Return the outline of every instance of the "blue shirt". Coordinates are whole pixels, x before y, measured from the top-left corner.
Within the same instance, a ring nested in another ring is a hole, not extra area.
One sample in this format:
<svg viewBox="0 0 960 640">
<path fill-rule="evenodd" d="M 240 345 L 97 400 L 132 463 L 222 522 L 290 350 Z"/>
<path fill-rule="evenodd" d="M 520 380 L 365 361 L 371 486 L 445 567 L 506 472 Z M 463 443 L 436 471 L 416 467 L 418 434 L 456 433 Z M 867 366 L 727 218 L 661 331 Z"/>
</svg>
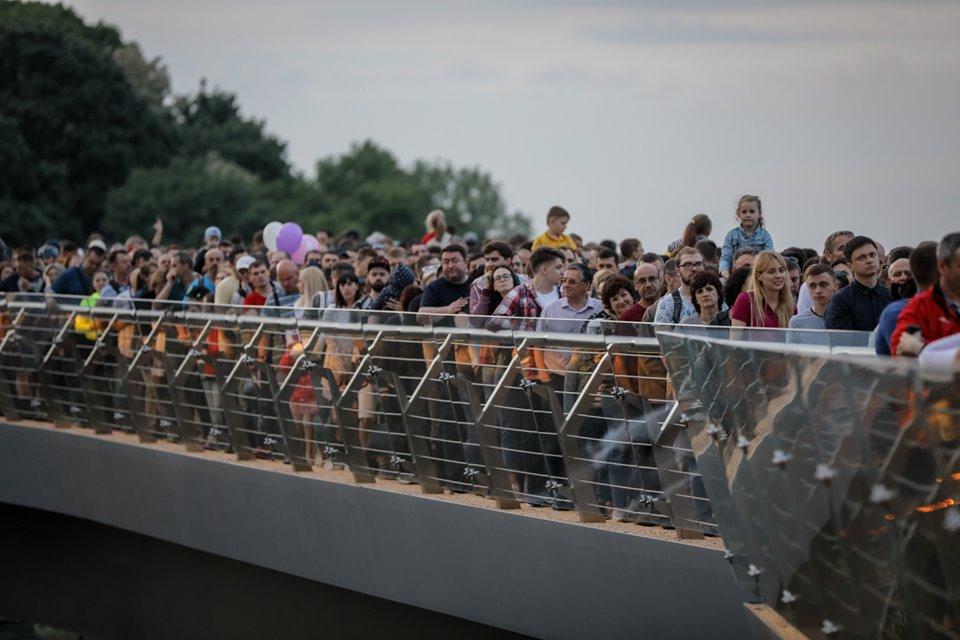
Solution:
<svg viewBox="0 0 960 640">
<path fill-rule="evenodd" d="M 734 256 L 739 249 L 746 248 L 752 248 L 756 254 L 762 251 L 774 251 L 773 239 L 764 227 L 758 227 L 751 233 L 746 233 L 740 225 L 730 230 L 726 235 L 722 247 L 719 268 L 721 272 L 731 270 Z"/>
<path fill-rule="evenodd" d="M 212 295 L 215 293 L 216 285 L 214 281 L 207 275 L 203 275 L 194 279 L 187 288 L 185 293 L 182 297 L 183 302 L 189 302 L 191 295 L 196 288 L 203 287 Z"/>
<path fill-rule="evenodd" d="M 63 295 L 84 296 L 90 295 L 93 291 L 93 287 L 92 278 L 84 273 L 80 267 L 71 267 L 62 273 L 52 285 L 52 289 L 54 293 Z"/>
<path fill-rule="evenodd" d="M 264 309 L 264 315 L 275 317 L 291 318 L 295 316 L 295 310 L 294 305 L 299 299 L 301 294 L 297 288 L 291 293 L 286 293 L 284 289 L 278 283 L 274 283 L 273 292 L 267 298 L 264 306 L 272 310 Z"/>
<path fill-rule="evenodd" d="M 899 314 L 909 301 L 909 299 L 902 299 L 893 302 L 886 306 L 880 316 L 876 331 L 875 342 L 875 350 L 878 355 L 891 355 L 890 345 L 890 341 L 898 319 Z"/>
</svg>

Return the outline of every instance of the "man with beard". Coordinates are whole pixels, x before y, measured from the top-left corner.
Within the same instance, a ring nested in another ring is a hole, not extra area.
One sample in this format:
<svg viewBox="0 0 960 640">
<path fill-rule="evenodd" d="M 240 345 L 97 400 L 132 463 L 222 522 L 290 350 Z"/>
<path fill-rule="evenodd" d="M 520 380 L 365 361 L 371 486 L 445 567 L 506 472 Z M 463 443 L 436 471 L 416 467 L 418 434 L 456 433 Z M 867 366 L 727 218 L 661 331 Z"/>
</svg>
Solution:
<svg viewBox="0 0 960 640">
<path fill-rule="evenodd" d="M 790 256 L 784 256 L 787 265 L 788 279 L 791 293 L 795 301 L 798 297 L 801 285 L 801 270 L 799 261 L 796 257 Z"/>
<path fill-rule="evenodd" d="M 53 292 L 59 295 L 84 296 L 90 295 L 94 291 L 92 277 L 99 270 L 106 254 L 106 248 L 102 241 L 95 239 L 90 242 L 80 266 L 72 267 L 65 270 L 52 285 Z"/>
<path fill-rule="evenodd" d="M 366 294 L 357 302 L 357 308 L 367 310 L 373 308 L 381 292 L 388 282 L 390 271 L 390 265 L 388 260 L 379 256 L 370 260 L 367 266 L 367 271 L 365 283 Z"/>
<path fill-rule="evenodd" d="M 432 282 L 424 289 L 418 319 L 421 324 L 432 324 L 440 326 L 453 326 L 452 316 L 465 312 L 469 301 L 469 285 L 467 273 L 466 250 L 462 245 L 452 244 L 443 248 L 441 252 L 441 276 Z"/>
<path fill-rule="evenodd" d="M 655 318 L 655 324 L 676 324 L 683 318 L 697 313 L 693 306 L 690 285 L 694 278 L 704 267 L 704 258 L 697 250 L 689 247 L 685 247 L 675 256 L 682 284 L 679 288 L 666 295 L 659 301 Z"/>
<path fill-rule="evenodd" d="M 620 320 L 626 322 L 642 322 L 646 311 L 655 305 L 660 298 L 661 278 L 659 268 L 654 264 L 642 262 L 636 266 L 633 276 L 635 287 L 640 297 L 638 301 L 621 314 Z"/>
</svg>

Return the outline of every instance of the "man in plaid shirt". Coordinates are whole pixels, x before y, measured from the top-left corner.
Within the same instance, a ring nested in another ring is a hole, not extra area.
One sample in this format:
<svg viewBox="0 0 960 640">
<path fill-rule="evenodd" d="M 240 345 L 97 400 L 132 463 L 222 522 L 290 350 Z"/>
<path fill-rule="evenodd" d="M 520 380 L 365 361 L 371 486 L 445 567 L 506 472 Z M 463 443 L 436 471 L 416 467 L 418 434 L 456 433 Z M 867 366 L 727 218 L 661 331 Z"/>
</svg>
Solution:
<svg viewBox="0 0 960 640">
<path fill-rule="evenodd" d="M 506 294 L 486 324 L 487 329 L 494 331 L 504 329 L 532 331 L 536 329 L 537 321 L 543 308 L 560 297 L 558 285 L 563 273 L 563 257 L 556 249 L 542 248 L 534 252 L 529 259 L 530 268 L 533 275 L 530 281 L 519 285 Z"/>
</svg>

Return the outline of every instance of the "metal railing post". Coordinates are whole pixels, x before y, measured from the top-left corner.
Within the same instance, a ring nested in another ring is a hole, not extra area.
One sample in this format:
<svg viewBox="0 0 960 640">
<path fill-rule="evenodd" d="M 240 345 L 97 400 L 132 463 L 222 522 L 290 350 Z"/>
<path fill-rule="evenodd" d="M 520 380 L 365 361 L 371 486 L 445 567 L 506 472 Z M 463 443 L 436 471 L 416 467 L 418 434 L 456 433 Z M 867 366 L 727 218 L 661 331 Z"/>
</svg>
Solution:
<svg viewBox="0 0 960 640">
<path fill-rule="evenodd" d="M 355 481 L 359 483 L 375 483 L 375 477 L 371 470 L 360 436 L 359 418 L 353 404 L 358 404 L 358 395 L 366 377 L 375 373 L 371 368 L 374 356 L 380 349 L 383 332 L 379 331 L 367 349 L 340 396 L 335 406 L 337 415 L 341 428 L 341 435 L 346 452 L 347 461 Z"/>
<path fill-rule="evenodd" d="M 11 352 L 13 347 L 17 346 L 23 338 L 18 332 L 18 328 L 25 315 L 25 309 L 21 308 L 6 329 L 6 333 L 0 341 L 0 409 L 6 418 L 11 421 L 18 421 L 22 418 L 17 405 L 18 396 L 16 392 L 17 377 L 20 372 L 19 368 L 9 366 L 15 357 Z M 13 372 L 12 376 L 8 379 L 8 372 Z M 17 359 L 21 359 L 18 350 Z"/>
<path fill-rule="evenodd" d="M 476 420 L 476 427 L 481 454 L 490 479 L 491 493 L 500 509 L 519 509 L 520 504 L 513 490 L 509 471 L 505 467 L 501 452 L 501 437 L 503 425 L 500 426 L 499 405 L 508 395 L 512 381 L 521 375 L 523 358 L 526 352 L 528 343 L 525 338 L 517 347 L 514 355 L 500 377 Z M 487 425 L 494 419 L 501 428 L 492 428 Z"/>
</svg>

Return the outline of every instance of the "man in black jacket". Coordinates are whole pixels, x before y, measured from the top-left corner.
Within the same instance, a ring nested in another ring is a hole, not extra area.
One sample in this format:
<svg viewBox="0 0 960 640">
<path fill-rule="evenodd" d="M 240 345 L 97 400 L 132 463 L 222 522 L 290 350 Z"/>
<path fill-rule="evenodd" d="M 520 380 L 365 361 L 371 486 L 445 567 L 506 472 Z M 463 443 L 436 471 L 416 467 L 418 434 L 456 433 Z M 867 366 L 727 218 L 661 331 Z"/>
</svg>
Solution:
<svg viewBox="0 0 960 640">
<path fill-rule="evenodd" d="M 856 236 L 847 242 L 844 253 L 853 273 L 853 281 L 833 296 L 828 307 L 825 318 L 826 329 L 843 330 L 871 331 L 876 327 L 883 309 L 891 302 L 891 295 L 888 288 L 879 283 L 880 259 L 876 243 L 870 238 L 863 236 Z"/>
</svg>

